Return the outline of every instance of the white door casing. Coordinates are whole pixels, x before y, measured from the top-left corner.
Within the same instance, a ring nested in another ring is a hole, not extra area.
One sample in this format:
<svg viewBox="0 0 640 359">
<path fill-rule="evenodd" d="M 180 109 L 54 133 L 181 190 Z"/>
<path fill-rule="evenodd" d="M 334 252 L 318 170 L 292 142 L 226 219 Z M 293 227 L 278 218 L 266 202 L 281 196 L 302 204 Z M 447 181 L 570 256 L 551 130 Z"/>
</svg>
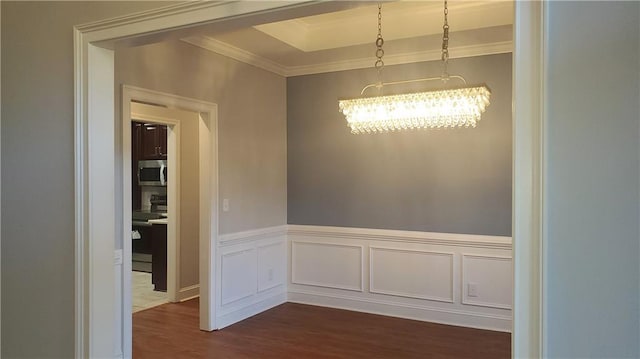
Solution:
<svg viewBox="0 0 640 359">
<path fill-rule="evenodd" d="M 167 201 L 168 205 L 167 212 L 168 216 L 167 233 L 167 297 L 170 302 L 176 302 L 179 271 L 179 255 L 180 201 L 179 192 L 180 178 L 180 140 L 181 124 L 179 120 L 174 118 L 154 116 L 136 113 L 131 108 L 131 101 L 143 101 L 139 93 L 146 93 L 146 98 L 152 98 L 154 103 L 162 104 L 163 97 L 155 96 L 153 92 L 124 85 L 122 89 L 122 144 L 123 206 L 122 211 L 123 233 L 123 256 L 125 276 L 131 271 L 131 263 L 132 243 L 126 239 L 131 225 L 131 202 L 132 194 L 128 185 L 132 177 L 131 168 L 131 131 L 130 124 L 133 118 L 150 123 L 162 124 L 167 126 L 167 162 L 171 164 L 168 169 Z M 130 277 L 123 282 L 124 297 L 131 297 L 126 293 L 130 288 Z M 130 308 L 128 304 L 125 309 Z"/>
<path fill-rule="evenodd" d="M 114 356 L 115 324 L 113 258 L 116 218 L 123 214 L 115 206 L 113 192 L 103 190 L 115 188 L 114 153 L 114 68 L 113 51 L 100 46 L 110 46 L 110 41 L 189 28 L 190 26 L 241 18 L 245 20 L 253 16 L 276 20 L 284 11 L 289 18 L 307 15 L 321 7 L 339 3 L 319 3 L 312 1 L 296 3 L 275 1 L 269 2 L 188 2 L 109 20 L 75 26 L 74 31 L 75 116 L 75 203 L 76 283 L 75 354 L 77 358 Z M 540 250 L 543 236 L 542 195 L 543 187 L 541 170 L 543 135 L 541 130 L 544 117 L 542 105 L 543 91 L 543 22 L 544 2 L 516 2 L 514 32 L 514 184 L 513 228 L 514 248 L 514 308 L 513 357 L 538 357 L 542 351 L 542 268 L 544 252 Z M 204 205 L 211 207 L 207 240 L 200 244 L 200 270 L 201 294 L 210 295 L 206 316 L 209 323 L 201 323 L 201 327 L 213 328 L 214 278 L 212 261 L 217 235 L 217 168 L 210 162 L 211 182 L 201 189 L 201 195 L 208 195 Z M 209 286 L 205 292 L 203 284 Z"/>
<path fill-rule="evenodd" d="M 130 149 L 131 143 L 130 123 L 132 115 L 130 103 L 134 100 L 199 113 L 199 135 L 203 142 L 199 151 L 200 168 L 199 181 L 201 188 L 217 188 L 217 108 L 216 104 L 140 88 L 124 85 L 122 89 L 122 121 L 123 167 L 122 172 L 123 182 L 127 184 L 131 177 Z M 168 205 L 168 225 L 167 292 L 170 301 L 174 302 L 178 300 L 180 264 L 179 256 L 180 210 L 179 202 L 180 170 L 180 120 L 153 116 L 145 114 L 144 119 L 152 122 L 170 125 L 168 144 L 168 162 L 174 164 L 169 168 Z M 217 197 L 216 190 L 207 189 L 208 195 L 200 197 L 200 250 L 201 255 L 200 278 L 213 278 L 214 272 L 213 266 L 206 253 L 213 255 L 215 239 L 210 233 L 217 233 L 216 210 L 217 206 L 206 200 L 213 195 L 214 202 Z M 131 242 L 125 239 L 123 248 L 124 258 L 123 280 L 122 343 L 124 356 L 131 356 L 132 343 L 131 306 Z M 211 313 L 210 306 L 215 300 L 208 288 L 209 279 L 200 284 L 201 295 L 200 304 L 200 330 L 212 330 L 216 328 L 214 317 L 210 317 Z M 123 187 L 123 238 L 127 238 L 128 230 L 131 226 L 131 201 L 130 185 Z M 212 231 L 212 226 L 216 226 L 216 230 Z"/>
</svg>

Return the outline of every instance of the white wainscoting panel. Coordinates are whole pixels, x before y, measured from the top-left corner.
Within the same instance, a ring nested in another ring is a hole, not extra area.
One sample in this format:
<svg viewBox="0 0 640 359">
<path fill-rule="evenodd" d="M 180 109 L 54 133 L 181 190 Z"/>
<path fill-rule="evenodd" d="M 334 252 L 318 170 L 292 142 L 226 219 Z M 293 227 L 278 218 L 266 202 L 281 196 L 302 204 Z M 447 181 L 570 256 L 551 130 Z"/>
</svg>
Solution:
<svg viewBox="0 0 640 359">
<path fill-rule="evenodd" d="M 511 257 L 462 254 L 463 292 L 462 304 L 481 306 L 504 309 L 511 309 L 513 293 L 512 285 L 513 271 L 512 261 Z M 475 286 L 477 292 L 470 296 L 469 285 Z"/>
<path fill-rule="evenodd" d="M 222 235 L 218 244 L 217 287 L 216 326 L 222 328 L 287 301 L 326 306 L 447 324 L 510 332 L 512 284 L 511 237 L 482 236 L 371 229 L 290 225 Z M 475 293 L 469 293 L 468 284 L 474 284 Z"/>
<path fill-rule="evenodd" d="M 260 292 L 282 285 L 285 281 L 286 275 L 286 249 L 285 242 L 281 241 L 279 242 L 271 243 L 264 245 L 258 247 L 258 256 L 257 260 L 258 266 L 258 284 L 257 291 Z"/>
<path fill-rule="evenodd" d="M 453 253 L 446 253 L 379 247 L 370 247 L 370 292 L 381 294 L 439 301 L 453 303 Z"/>
<path fill-rule="evenodd" d="M 511 331 L 511 237 L 354 228 L 289 225 L 287 237 L 289 242 L 289 280 L 287 295 L 289 301 L 462 326 L 503 331 Z M 462 284 L 471 281 L 475 284 L 476 296 L 470 298 Z"/>
<path fill-rule="evenodd" d="M 292 255 L 291 262 L 292 271 L 291 276 L 292 283 L 299 284 L 324 287 L 354 291 L 363 291 L 363 247 L 359 245 L 328 243 L 293 241 L 290 246 Z"/>
<path fill-rule="evenodd" d="M 280 304 L 286 302 L 286 274 L 287 262 L 286 239 L 287 226 L 277 226 L 227 234 L 219 236 L 218 248 L 217 283 L 216 292 L 219 299 L 216 308 L 216 325 L 219 329 L 237 322 Z"/>
<path fill-rule="evenodd" d="M 257 268 L 256 249 L 250 248 L 227 253 L 222 255 L 222 280 L 221 303 L 223 306 L 228 304 L 254 295 L 256 291 L 257 273 Z"/>
</svg>

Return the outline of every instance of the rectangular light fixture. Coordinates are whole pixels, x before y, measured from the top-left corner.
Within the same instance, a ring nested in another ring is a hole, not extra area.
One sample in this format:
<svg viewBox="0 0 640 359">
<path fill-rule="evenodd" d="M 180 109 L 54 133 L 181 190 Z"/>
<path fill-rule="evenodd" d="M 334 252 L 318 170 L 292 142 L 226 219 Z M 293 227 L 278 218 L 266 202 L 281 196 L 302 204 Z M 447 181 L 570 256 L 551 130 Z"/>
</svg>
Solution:
<svg viewBox="0 0 640 359">
<path fill-rule="evenodd" d="M 376 61 L 374 65 L 378 73 L 378 82 L 365 86 L 361 92 L 362 96 L 367 89 L 374 87 L 381 92 L 385 86 L 437 80 L 441 81 L 446 85 L 451 79 L 457 79 L 463 82 L 464 87 L 442 89 L 422 92 L 375 96 L 352 99 L 339 100 L 339 110 L 344 114 L 352 134 L 374 133 L 415 129 L 467 127 L 475 127 L 485 109 L 489 105 L 491 93 L 487 86 L 467 86 L 467 82 L 462 76 L 449 74 L 447 70 L 449 51 L 448 1 L 444 0 L 444 16 L 442 52 L 443 71 L 441 77 L 389 82 L 382 82 L 382 70 L 384 66 L 383 55 L 384 57 L 382 30 L 382 3 L 378 3 L 378 34 L 376 40 Z"/>
<path fill-rule="evenodd" d="M 469 87 L 392 95 L 339 100 L 339 109 L 344 114 L 352 134 L 374 133 L 414 129 L 467 127 L 475 127 L 485 109 L 489 105 L 490 93 L 489 89 L 484 86 Z"/>
</svg>

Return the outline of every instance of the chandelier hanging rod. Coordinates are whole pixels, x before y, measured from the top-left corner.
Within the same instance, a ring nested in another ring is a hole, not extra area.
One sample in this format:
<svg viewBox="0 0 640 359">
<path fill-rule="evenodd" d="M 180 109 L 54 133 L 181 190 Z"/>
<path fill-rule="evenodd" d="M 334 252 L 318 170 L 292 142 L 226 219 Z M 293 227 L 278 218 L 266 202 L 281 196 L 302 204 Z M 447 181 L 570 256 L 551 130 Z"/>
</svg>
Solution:
<svg viewBox="0 0 640 359">
<path fill-rule="evenodd" d="M 372 83 L 365 86 L 361 91 L 360 95 L 364 95 L 364 92 L 368 89 L 374 87 L 379 89 L 385 86 L 390 86 L 410 83 L 432 81 L 440 80 L 445 82 L 452 78 L 461 80 L 466 87 L 467 83 L 466 81 L 462 76 L 456 75 L 449 75 L 446 77 L 441 76 L 437 77 L 425 78 L 408 80 L 388 82 L 382 82 Z"/>
</svg>

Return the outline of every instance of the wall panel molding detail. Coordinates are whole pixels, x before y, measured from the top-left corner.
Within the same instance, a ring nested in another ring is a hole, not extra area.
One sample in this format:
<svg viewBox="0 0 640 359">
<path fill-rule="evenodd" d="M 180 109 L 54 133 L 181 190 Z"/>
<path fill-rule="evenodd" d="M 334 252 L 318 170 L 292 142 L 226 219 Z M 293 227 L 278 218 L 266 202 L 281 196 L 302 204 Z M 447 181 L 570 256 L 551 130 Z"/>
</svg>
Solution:
<svg viewBox="0 0 640 359">
<path fill-rule="evenodd" d="M 216 290 L 220 299 L 216 309 L 216 315 L 218 328 L 222 328 L 252 316 L 286 301 L 287 256 L 286 243 L 286 226 L 276 226 L 227 234 L 219 236 L 218 246 L 220 250 L 218 255 L 217 276 L 219 284 Z"/>
<path fill-rule="evenodd" d="M 430 251 L 400 249 L 384 247 L 377 247 L 369 246 L 370 265 L 369 269 L 370 277 L 369 292 L 389 295 L 454 303 L 454 254 Z M 419 271 L 420 281 L 408 280 Z M 387 256 L 386 261 L 382 260 L 385 252 Z M 376 251 L 379 255 L 376 261 Z M 416 288 L 418 283 L 420 288 Z M 378 285 L 375 284 L 378 279 Z"/>
<path fill-rule="evenodd" d="M 258 271 L 258 275 L 257 294 L 276 287 L 281 286 L 285 283 L 286 273 L 286 250 L 284 241 L 281 241 L 257 246 L 258 254 L 257 263 Z"/>
<path fill-rule="evenodd" d="M 364 248 L 360 245 L 356 245 L 307 241 L 291 241 L 291 283 L 362 292 L 364 287 L 363 280 Z"/>
<path fill-rule="evenodd" d="M 289 301 L 447 324 L 510 332 L 511 328 L 512 267 L 511 262 L 511 238 L 460 234 L 381 230 L 364 228 L 350 228 L 290 225 L 287 237 L 289 244 L 289 280 L 287 290 Z M 470 284 L 474 285 L 471 294 L 466 286 Z"/>
<path fill-rule="evenodd" d="M 221 302 L 222 306 L 235 302 L 254 295 L 256 290 L 252 283 L 257 281 L 256 277 L 257 270 L 256 266 L 257 262 L 256 253 L 255 249 L 252 248 L 248 249 L 243 249 L 223 254 L 221 259 L 222 275 L 222 279 L 221 283 L 222 289 L 221 294 Z"/>
<path fill-rule="evenodd" d="M 512 310 L 512 288 L 511 284 L 513 276 L 512 257 L 501 256 L 462 254 L 462 304 Z M 488 292 L 479 291 L 475 296 L 470 296 L 468 286 L 471 282 L 482 287 L 488 288 Z"/>
</svg>

